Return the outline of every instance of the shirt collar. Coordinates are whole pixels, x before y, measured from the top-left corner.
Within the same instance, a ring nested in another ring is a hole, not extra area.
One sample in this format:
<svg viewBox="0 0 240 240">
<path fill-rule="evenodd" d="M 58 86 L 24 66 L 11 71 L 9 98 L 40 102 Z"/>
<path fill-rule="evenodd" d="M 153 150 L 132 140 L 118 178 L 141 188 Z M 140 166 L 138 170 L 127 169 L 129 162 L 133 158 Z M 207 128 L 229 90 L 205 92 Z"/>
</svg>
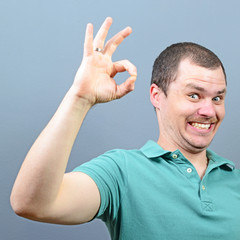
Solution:
<svg viewBox="0 0 240 240">
<path fill-rule="evenodd" d="M 150 140 L 139 150 L 148 158 L 154 158 L 162 156 L 162 155 L 171 153 L 172 152 L 163 149 L 159 144 L 152 140 Z"/>
<path fill-rule="evenodd" d="M 235 168 L 235 164 L 231 161 L 218 155 L 213 151 L 209 149 L 207 149 L 207 158 L 208 158 L 210 163 L 215 165 L 215 167 L 218 166 L 224 165 L 228 166 L 231 170 L 234 170 Z"/>
<path fill-rule="evenodd" d="M 155 158 L 160 157 L 164 155 L 171 154 L 171 151 L 164 150 L 159 144 L 152 140 L 150 140 L 139 150 L 148 158 Z M 227 165 L 231 170 L 235 169 L 235 165 L 233 162 L 218 155 L 213 151 L 209 149 L 207 149 L 207 156 L 209 160 L 213 163 L 214 167 L 220 166 L 223 165 Z"/>
</svg>

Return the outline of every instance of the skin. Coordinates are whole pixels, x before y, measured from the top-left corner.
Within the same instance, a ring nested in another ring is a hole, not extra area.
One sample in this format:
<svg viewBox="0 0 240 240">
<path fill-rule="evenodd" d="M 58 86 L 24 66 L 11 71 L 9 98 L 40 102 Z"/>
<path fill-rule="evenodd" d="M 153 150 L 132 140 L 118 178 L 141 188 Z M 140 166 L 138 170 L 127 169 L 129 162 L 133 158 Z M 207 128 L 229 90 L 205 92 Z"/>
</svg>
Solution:
<svg viewBox="0 0 240 240">
<path fill-rule="evenodd" d="M 93 27 L 91 23 L 87 25 L 85 37 L 83 60 L 78 70 L 73 83 L 53 117 L 32 146 L 25 159 L 19 172 L 11 193 L 11 204 L 14 211 L 20 216 L 39 221 L 61 224 L 78 224 L 90 221 L 97 214 L 100 204 L 100 195 L 97 187 L 93 180 L 85 174 L 81 173 L 65 173 L 66 167 L 73 144 L 85 117 L 90 108 L 95 104 L 114 100 L 122 97 L 133 90 L 137 74 L 136 67 L 127 60 L 112 62 L 111 57 L 118 46 L 132 31 L 129 26 L 118 33 L 105 44 L 105 39 L 112 22 L 112 18 L 107 17 L 93 40 Z M 119 85 L 115 82 L 114 77 L 117 73 L 128 71 L 130 76 L 125 82 Z M 103 52 L 93 51 L 97 47 L 103 49 Z"/>
<path fill-rule="evenodd" d="M 154 83 L 150 88 L 151 100 L 156 109 L 160 131 L 159 135 L 158 144 L 165 149 L 172 151 L 179 149 L 192 163 L 198 172 L 200 177 L 202 178 L 206 169 L 206 148 L 208 147 L 217 131 L 225 115 L 225 110 L 224 101 L 226 93 L 226 84 L 224 75 L 221 67 L 212 70 L 201 67 L 191 63 L 189 59 L 185 59 L 180 63 L 177 75 L 176 80 L 170 83 L 167 93 L 167 97 Z M 199 124 L 206 124 L 204 125 L 197 125 Z"/>
</svg>

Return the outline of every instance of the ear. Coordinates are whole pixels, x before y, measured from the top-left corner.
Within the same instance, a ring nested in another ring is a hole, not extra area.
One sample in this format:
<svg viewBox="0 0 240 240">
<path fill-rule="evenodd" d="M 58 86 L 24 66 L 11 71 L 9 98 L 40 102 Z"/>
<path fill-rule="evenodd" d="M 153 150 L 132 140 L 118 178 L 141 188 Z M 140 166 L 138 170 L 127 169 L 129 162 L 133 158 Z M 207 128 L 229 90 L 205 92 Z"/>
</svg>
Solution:
<svg viewBox="0 0 240 240">
<path fill-rule="evenodd" d="M 150 99 L 153 106 L 157 109 L 161 108 L 160 107 L 161 100 L 164 94 L 165 97 L 165 95 L 161 89 L 155 84 L 152 84 L 150 87 Z"/>
</svg>

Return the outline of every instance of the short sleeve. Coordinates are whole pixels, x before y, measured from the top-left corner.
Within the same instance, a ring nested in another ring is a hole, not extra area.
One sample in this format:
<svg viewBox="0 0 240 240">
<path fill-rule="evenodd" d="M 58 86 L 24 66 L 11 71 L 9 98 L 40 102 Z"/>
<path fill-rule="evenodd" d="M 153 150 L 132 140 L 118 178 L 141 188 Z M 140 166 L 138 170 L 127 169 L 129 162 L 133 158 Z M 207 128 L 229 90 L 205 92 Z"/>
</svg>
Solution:
<svg viewBox="0 0 240 240">
<path fill-rule="evenodd" d="M 100 208 L 96 217 L 101 219 L 105 221 L 111 220 L 112 221 L 117 218 L 118 213 L 122 198 L 125 194 L 127 190 L 127 180 L 126 165 L 124 155 L 122 150 L 112 150 L 96 158 L 77 167 L 72 171 L 77 172 L 82 172 L 86 174 L 92 178 L 98 187 L 101 197 L 101 201 Z"/>
</svg>

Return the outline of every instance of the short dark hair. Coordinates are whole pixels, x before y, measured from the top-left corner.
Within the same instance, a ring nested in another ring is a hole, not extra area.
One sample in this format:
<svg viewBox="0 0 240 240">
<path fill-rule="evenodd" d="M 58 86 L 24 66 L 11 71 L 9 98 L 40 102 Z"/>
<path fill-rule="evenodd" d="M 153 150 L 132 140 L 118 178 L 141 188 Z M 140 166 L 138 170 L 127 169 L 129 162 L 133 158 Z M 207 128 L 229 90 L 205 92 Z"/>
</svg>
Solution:
<svg viewBox="0 0 240 240">
<path fill-rule="evenodd" d="M 215 69 L 221 66 L 226 80 L 226 75 L 224 67 L 222 63 L 218 57 L 214 53 L 208 49 L 198 44 L 190 42 L 184 42 L 180 43 L 173 44 L 165 49 L 156 59 L 153 66 L 151 84 L 155 83 L 158 87 L 162 89 L 166 96 L 169 84 L 176 79 L 177 71 L 178 71 L 178 67 L 181 61 L 185 59 L 189 59 L 193 64 L 210 69 Z"/>
</svg>

